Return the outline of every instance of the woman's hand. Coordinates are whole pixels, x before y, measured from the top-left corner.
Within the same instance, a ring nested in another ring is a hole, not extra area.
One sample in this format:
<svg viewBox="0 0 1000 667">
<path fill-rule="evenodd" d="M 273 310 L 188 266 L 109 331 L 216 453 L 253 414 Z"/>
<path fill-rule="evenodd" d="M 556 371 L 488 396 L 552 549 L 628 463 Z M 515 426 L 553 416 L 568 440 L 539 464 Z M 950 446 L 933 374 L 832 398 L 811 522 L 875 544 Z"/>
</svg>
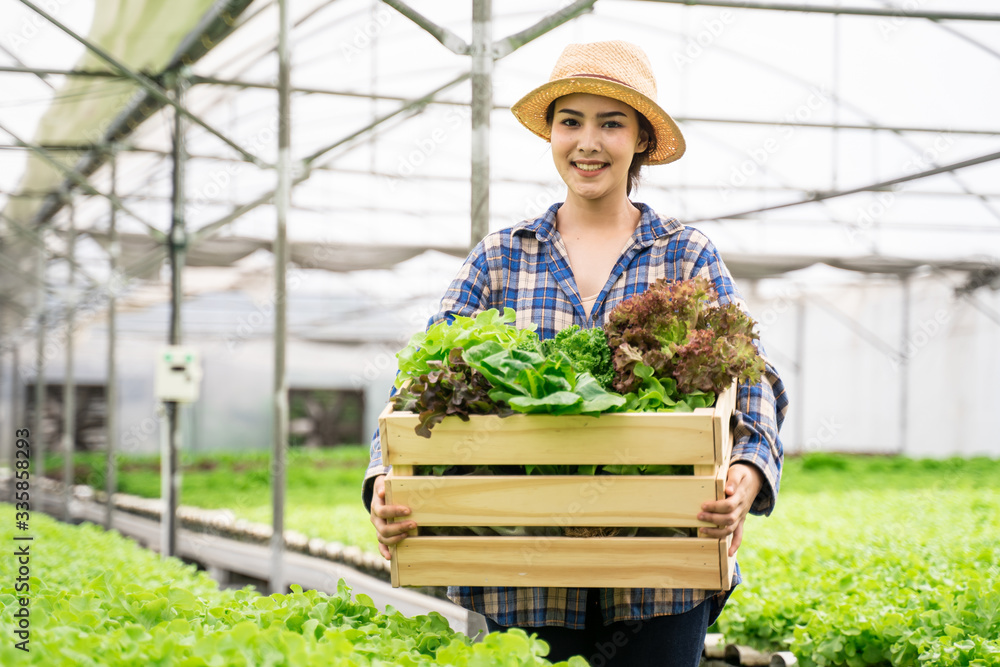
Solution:
<svg viewBox="0 0 1000 667">
<path fill-rule="evenodd" d="M 752 465 L 735 463 L 729 468 L 725 490 L 727 496 L 725 500 L 707 502 L 702 504 L 702 512 L 697 516 L 698 520 L 716 524 L 717 528 L 701 527 L 700 532 L 703 536 L 720 539 L 732 533 L 733 537 L 729 552 L 730 557 L 735 555 L 741 543 L 745 518 L 763 484 L 763 476 L 759 469 Z"/>
<path fill-rule="evenodd" d="M 416 528 L 416 524 L 412 521 L 394 523 L 387 520 L 394 518 L 407 516 L 411 513 L 409 508 L 401 505 L 385 505 L 385 476 L 381 475 L 375 478 L 371 508 L 370 519 L 378 534 L 379 550 L 386 560 L 390 560 L 391 556 L 388 545 L 396 544 L 406 537 L 407 531 Z"/>
</svg>

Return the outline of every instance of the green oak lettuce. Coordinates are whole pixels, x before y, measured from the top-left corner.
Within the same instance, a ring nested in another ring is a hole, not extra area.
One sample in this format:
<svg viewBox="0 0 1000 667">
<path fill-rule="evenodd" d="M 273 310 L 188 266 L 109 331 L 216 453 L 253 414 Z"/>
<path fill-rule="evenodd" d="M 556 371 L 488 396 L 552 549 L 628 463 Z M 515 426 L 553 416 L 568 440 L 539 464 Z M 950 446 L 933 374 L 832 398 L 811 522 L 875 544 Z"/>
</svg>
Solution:
<svg viewBox="0 0 1000 667">
<path fill-rule="evenodd" d="M 478 313 L 475 317 L 455 316 L 452 321 L 442 320 L 430 326 L 427 330 L 413 335 L 406 347 L 397 354 L 399 372 L 394 383 L 398 390 L 407 381 L 441 367 L 431 365 L 433 361 L 445 363 L 454 348 L 467 349 L 486 341 L 494 341 L 506 348 L 538 349 L 539 343 L 534 324 L 527 328 L 519 329 L 514 326 L 515 310 L 506 307 L 502 314 L 495 308 Z"/>
</svg>

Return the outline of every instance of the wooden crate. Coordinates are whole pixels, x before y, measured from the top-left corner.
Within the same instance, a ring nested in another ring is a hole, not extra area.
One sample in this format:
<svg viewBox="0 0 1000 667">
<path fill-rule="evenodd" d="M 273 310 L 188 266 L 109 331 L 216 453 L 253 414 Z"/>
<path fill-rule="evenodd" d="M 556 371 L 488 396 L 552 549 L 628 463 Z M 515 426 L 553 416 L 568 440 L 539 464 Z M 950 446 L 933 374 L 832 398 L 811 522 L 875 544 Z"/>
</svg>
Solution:
<svg viewBox="0 0 1000 667">
<path fill-rule="evenodd" d="M 735 385 L 721 394 L 714 408 L 697 409 L 692 413 L 631 413 L 590 416 L 514 415 L 509 417 L 473 416 L 466 423 L 452 416 L 435 426 L 429 439 L 415 435 L 416 413 L 394 412 L 390 404 L 379 418 L 383 460 L 393 466 L 386 480 L 386 502 L 410 507 L 418 529 L 392 549 L 391 574 L 393 586 L 428 585 L 730 589 L 735 559 L 728 556 L 731 537 L 722 540 L 699 537 L 571 537 L 447 536 L 419 535 L 419 526 L 529 526 L 694 527 L 708 525 L 695 519 L 703 502 L 723 498 L 732 444 L 730 420 L 735 404 Z M 694 465 L 694 476 L 578 475 L 556 476 L 413 476 L 413 465 L 466 464 L 669 464 Z"/>
</svg>

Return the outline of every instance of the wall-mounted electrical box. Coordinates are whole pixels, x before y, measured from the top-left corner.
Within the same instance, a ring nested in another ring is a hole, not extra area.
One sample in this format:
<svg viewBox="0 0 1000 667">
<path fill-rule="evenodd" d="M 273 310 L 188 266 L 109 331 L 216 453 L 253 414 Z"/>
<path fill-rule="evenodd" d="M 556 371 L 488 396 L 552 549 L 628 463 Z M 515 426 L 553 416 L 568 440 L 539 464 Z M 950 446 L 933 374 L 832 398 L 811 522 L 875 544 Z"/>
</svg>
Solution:
<svg viewBox="0 0 1000 667">
<path fill-rule="evenodd" d="M 199 386 L 202 375 L 197 351 L 193 348 L 180 346 L 167 346 L 160 349 L 157 359 L 155 379 L 155 392 L 158 399 L 163 401 L 186 402 L 194 402 L 198 399 Z"/>
</svg>

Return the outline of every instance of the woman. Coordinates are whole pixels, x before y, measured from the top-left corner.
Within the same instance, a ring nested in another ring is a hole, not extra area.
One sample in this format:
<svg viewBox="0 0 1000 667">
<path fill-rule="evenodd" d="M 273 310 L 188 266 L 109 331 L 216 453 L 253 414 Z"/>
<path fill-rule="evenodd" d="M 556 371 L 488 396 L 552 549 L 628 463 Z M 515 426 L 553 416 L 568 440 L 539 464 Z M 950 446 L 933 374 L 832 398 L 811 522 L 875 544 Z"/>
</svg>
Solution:
<svg viewBox="0 0 1000 667">
<path fill-rule="evenodd" d="M 674 121 L 656 103 L 655 83 L 648 59 L 638 46 L 619 41 L 567 46 L 547 83 L 529 93 L 511 108 L 521 124 L 551 143 L 553 161 L 568 190 L 564 202 L 554 204 L 543 216 L 488 235 L 471 253 L 442 300 L 441 310 L 430 322 L 493 308 L 514 307 L 519 328 L 535 322 L 540 338 L 550 338 L 569 325 L 600 326 L 616 304 L 642 291 L 659 278 L 679 280 L 701 275 L 713 281 L 720 302 L 744 304 L 714 246 L 703 234 L 628 198 L 643 164 L 664 164 L 682 157 L 686 144 Z M 491 632 L 518 626 L 550 643 L 550 661 L 583 654 L 595 665 L 698 665 L 706 633 L 728 597 L 727 592 L 706 590 L 501 588 L 449 587 L 449 597 L 462 606 L 485 615 Z M 705 537 L 722 538 L 732 534 L 731 556 L 740 547 L 746 513 L 770 514 L 778 490 L 783 453 L 778 432 L 787 404 L 782 382 L 769 362 L 760 384 L 740 386 L 734 424 L 735 440 L 724 500 L 705 503 L 698 518 L 717 527 L 700 529 Z M 376 433 L 363 493 L 384 556 L 416 525 L 411 521 L 388 523 L 391 518 L 408 516 L 408 508 L 384 504 L 384 467 Z M 742 580 L 738 566 L 733 585 Z"/>
</svg>

